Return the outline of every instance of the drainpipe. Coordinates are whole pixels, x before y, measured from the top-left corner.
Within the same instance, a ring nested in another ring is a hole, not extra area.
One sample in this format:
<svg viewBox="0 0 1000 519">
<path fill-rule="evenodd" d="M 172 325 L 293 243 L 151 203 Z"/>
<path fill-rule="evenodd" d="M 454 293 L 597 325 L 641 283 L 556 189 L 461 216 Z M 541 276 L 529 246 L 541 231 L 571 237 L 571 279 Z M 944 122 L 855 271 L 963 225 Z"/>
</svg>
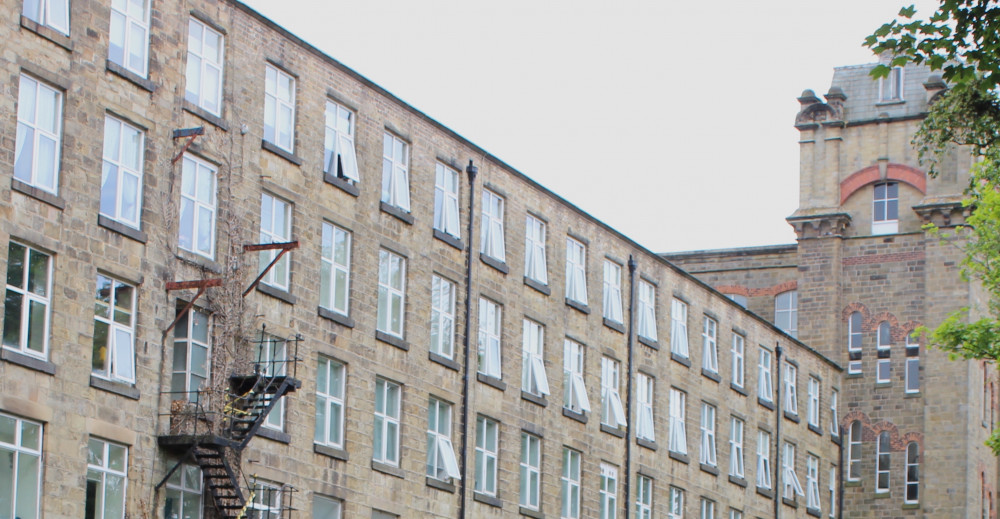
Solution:
<svg viewBox="0 0 1000 519">
<path fill-rule="evenodd" d="M 627 338 L 627 376 L 626 399 L 626 437 L 624 498 L 625 506 L 624 519 L 629 519 L 630 504 L 631 480 L 632 471 L 631 464 L 631 452 L 633 440 L 632 413 L 632 395 L 634 360 L 634 327 L 635 319 L 634 312 L 635 290 L 635 273 L 637 269 L 637 263 L 631 254 L 628 261 L 630 291 L 628 308 L 629 322 Z"/>
<path fill-rule="evenodd" d="M 840 433 L 839 437 L 840 441 L 838 447 L 840 462 L 837 467 L 838 477 L 837 481 L 838 493 L 837 499 L 838 501 L 838 510 L 837 517 L 842 517 L 843 512 L 844 494 L 844 484 L 843 486 L 845 472 L 844 443 L 846 436 L 847 429 L 838 425 L 838 428 Z"/>
<path fill-rule="evenodd" d="M 466 278 L 465 282 L 466 292 L 464 311 L 464 330 L 463 347 L 464 361 L 461 367 L 463 386 L 461 424 L 461 449 L 462 454 L 460 471 L 463 477 L 459 480 L 459 512 L 457 517 L 465 518 L 467 470 L 469 455 L 468 451 L 469 421 L 468 415 L 469 395 L 471 391 L 471 380 L 469 376 L 470 354 L 470 319 L 471 311 L 473 251 L 474 241 L 473 227 L 474 221 L 474 203 L 475 199 L 474 186 L 478 169 L 470 158 L 466 171 L 468 178 L 469 188 L 468 223 L 467 227 L 468 247 L 466 251 Z"/>
<path fill-rule="evenodd" d="M 781 493 L 783 490 L 779 476 L 784 476 L 779 467 L 782 454 L 780 449 L 781 445 L 781 427 L 783 410 L 782 409 L 782 387 L 783 379 L 781 370 L 782 366 L 781 362 L 782 348 L 777 341 L 775 347 L 777 374 L 776 372 L 777 392 L 775 434 L 775 462 L 774 467 L 775 479 L 774 515 L 775 519 L 780 519 L 780 511 Z"/>
</svg>

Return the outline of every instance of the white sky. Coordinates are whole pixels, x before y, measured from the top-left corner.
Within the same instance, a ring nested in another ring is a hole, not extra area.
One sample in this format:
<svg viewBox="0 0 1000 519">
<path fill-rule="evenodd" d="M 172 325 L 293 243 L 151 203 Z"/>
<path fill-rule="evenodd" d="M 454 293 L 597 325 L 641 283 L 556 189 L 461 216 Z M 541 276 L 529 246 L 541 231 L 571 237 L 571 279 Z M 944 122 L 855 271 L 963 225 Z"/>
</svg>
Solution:
<svg viewBox="0 0 1000 519">
<path fill-rule="evenodd" d="M 834 67 L 875 61 L 862 39 L 895 15 L 906 0 L 762 0 L 675 1 L 666 0 L 245 0 L 248 5 L 604 222 L 657 252 L 790 243 L 796 239 L 785 219 L 798 205 L 798 133 L 792 126 L 799 106 L 796 99 L 806 87 L 826 94 Z M 918 0 L 918 15 L 928 16 L 937 2 Z"/>
</svg>

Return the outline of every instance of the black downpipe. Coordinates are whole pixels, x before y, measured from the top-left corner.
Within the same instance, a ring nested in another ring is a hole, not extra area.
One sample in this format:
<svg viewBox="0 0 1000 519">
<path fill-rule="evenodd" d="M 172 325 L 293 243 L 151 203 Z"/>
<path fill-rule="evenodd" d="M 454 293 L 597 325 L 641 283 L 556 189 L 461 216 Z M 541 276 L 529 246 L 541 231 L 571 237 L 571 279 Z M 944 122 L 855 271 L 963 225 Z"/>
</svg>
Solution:
<svg viewBox="0 0 1000 519">
<path fill-rule="evenodd" d="M 781 427 L 783 410 L 782 407 L 782 386 L 783 380 L 781 359 L 782 351 L 780 344 L 776 342 L 776 375 L 775 380 L 777 388 L 776 416 L 775 429 L 775 456 L 774 471 L 775 475 L 774 480 L 774 515 L 775 519 L 780 519 L 780 507 L 781 495 L 783 491 L 782 483 L 780 477 L 782 475 L 780 465 L 782 453 L 780 449 L 781 445 Z"/>
<path fill-rule="evenodd" d="M 635 289 L 635 273 L 638 265 L 631 254 L 628 261 L 629 277 L 629 303 L 628 307 L 629 323 L 627 338 L 627 351 L 628 355 L 627 366 L 626 407 L 626 435 L 624 501 L 625 506 L 624 519 L 629 519 L 631 506 L 631 484 L 632 471 L 631 464 L 631 452 L 633 440 L 632 395 L 634 359 L 634 326 L 635 320 L 634 311 Z"/>
<path fill-rule="evenodd" d="M 845 465 L 846 461 L 844 457 L 844 441 L 845 443 L 847 429 L 838 425 L 839 437 L 839 458 L 840 462 L 837 467 L 838 476 L 837 485 L 837 498 L 838 502 L 837 517 L 842 517 L 843 512 L 844 494 L 844 487 L 843 483 L 845 479 Z"/>
<path fill-rule="evenodd" d="M 469 376 L 470 350 L 470 320 L 471 310 L 473 250 L 474 244 L 474 202 L 475 198 L 474 187 L 478 169 L 470 158 L 466 171 L 468 177 L 469 187 L 468 224 L 467 228 L 468 246 L 465 259 L 466 265 L 466 287 L 463 348 L 464 360 L 462 364 L 462 374 L 463 386 L 461 424 L 462 429 L 461 440 L 461 449 L 462 455 L 460 471 L 463 477 L 459 480 L 459 518 L 465 518 L 466 494 L 466 488 L 468 457 L 469 418 L 468 413 L 469 398 L 471 380 Z"/>
</svg>

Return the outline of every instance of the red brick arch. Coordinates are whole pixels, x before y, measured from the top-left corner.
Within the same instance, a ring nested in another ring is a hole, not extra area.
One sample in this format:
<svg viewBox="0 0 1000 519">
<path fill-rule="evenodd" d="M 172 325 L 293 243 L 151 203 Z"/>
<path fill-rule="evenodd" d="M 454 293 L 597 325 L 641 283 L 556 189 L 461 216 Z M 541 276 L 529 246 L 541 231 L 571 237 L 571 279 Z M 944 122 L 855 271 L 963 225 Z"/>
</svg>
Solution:
<svg viewBox="0 0 1000 519">
<path fill-rule="evenodd" d="M 873 165 L 862 169 L 850 175 L 840 183 L 841 205 L 855 192 L 865 186 L 882 180 L 878 165 Z M 903 182 L 912 186 L 926 195 L 926 174 L 921 170 L 901 164 L 890 163 L 887 167 L 887 179 Z"/>
<path fill-rule="evenodd" d="M 860 312 L 862 316 L 862 331 L 867 332 L 875 332 L 882 321 L 887 321 L 890 323 L 892 340 L 895 342 L 905 342 L 907 336 L 915 329 L 922 324 L 918 321 L 911 320 L 904 323 L 899 323 L 898 318 L 890 312 L 885 311 L 874 314 L 863 304 L 859 302 L 854 302 L 849 304 L 842 310 L 841 319 L 843 322 L 847 322 L 853 312 Z"/>
<path fill-rule="evenodd" d="M 888 421 L 880 421 L 873 424 L 869 417 L 863 412 L 859 410 L 854 410 L 845 415 L 841 421 L 841 429 L 846 430 L 852 422 L 857 421 L 861 423 L 862 427 L 862 441 L 869 442 L 876 441 L 878 436 L 883 432 L 888 432 L 890 436 L 890 447 L 892 451 L 905 452 L 907 445 L 911 442 L 916 442 L 921 452 L 923 451 L 923 435 L 919 432 L 913 432 L 901 433 L 896 425 Z"/>
<path fill-rule="evenodd" d="M 750 288 L 743 285 L 721 285 L 714 287 L 720 292 L 726 295 L 739 295 L 747 297 L 768 296 L 773 296 L 791 290 L 797 289 L 797 280 L 790 280 L 768 287 L 754 288 Z"/>
</svg>

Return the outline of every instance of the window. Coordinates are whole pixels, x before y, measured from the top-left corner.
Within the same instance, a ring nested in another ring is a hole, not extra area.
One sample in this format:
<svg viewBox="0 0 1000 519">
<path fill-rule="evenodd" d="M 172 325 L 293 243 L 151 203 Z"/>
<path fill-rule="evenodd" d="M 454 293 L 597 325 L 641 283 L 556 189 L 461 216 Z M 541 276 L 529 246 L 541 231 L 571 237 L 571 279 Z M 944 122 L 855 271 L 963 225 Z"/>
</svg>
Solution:
<svg viewBox="0 0 1000 519">
<path fill-rule="evenodd" d="M 653 284 L 639 279 L 638 288 L 638 335 L 652 341 L 657 341 L 657 336 L 655 306 L 656 300 L 656 289 Z"/>
<path fill-rule="evenodd" d="M 287 349 L 287 343 L 284 339 L 271 335 L 262 335 L 257 348 L 256 357 L 258 363 L 255 367 L 262 375 L 271 377 L 282 376 L 286 375 L 286 366 L 288 362 Z M 281 397 L 264 420 L 263 426 L 277 430 L 283 430 L 284 418 L 285 398 Z"/>
<path fill-rule="evenodd" d="M 784 411 L 794 415 L 798 415 L 797 402 L 797 367 L 789 363 L 785 365 L 785 376 L 784 378 L 785 392 Z"/>
<path fill-rule="evenodd" d="M 100 200 L 100 214 L 134 228 L 139 229 L 140 223 L 143 183 L 144 137 L 142 131 L 114 117 L 106 116 L 105 121 L 102 176 Z"/>
<path fill-rule="evenodd" d="M 147 76 L 147 71 L 149 39 L 149 9 L 148 0 L 112 0 L 111 5 L 111 14 L 109 36 L 109 60 L 144 78 Z"/>
<path fill-rule="evenodd" d="M 636 503 L 636 519 L 653 519 L 653 482 L 651 478 L 639 474 L 637 478 Z"/>
<path fill-rule="evenodd" d="M 700 519 L 715 519 L 715 502 L 705 498 L 701 498 L 700 505 Z"/>
<path fill-rule="evenodd" d="M 199 400 L 199 392 L 207 387 L 210 372 L 211 346 L 211 315 L 197 308 L 193 308 L 182 316 L 174 328 L 174 346 L 171 384 L 172 400 L 183 399 L 194 403 Z"/>
<path fill-rule="evenodd" d="M 677 299 L 673 299 L 671 309 L 671 353 L 683 358 L 688 358 L 687 311 L 687 304 Z"/>
<path fill-rule="evenodd" d="M 797 291 L 793 290 L 778 294 L 775 298 L 775 319 L 774 324 L 780 329 L 793 337 L 797 337 Z"/>
<path fill-rule="evenodd" d="M 373 448 L 373 461 L 398 466 L 399 462 L 401 399 L 401 386 L 383 379 L 376 379 Z"/>
<path fill-rule="evenodd" d="M 134 323 L 135 299 L 135 290 L 133 286 L 99 274 L 97 278 L 95 301 L 95 315 L 92 356 L 92 373 L 100 378 L 111 379 L 129 383 L 135 383 Z"/>
<path fill-rule="evenodd" d="M 872 235 L 897 233 L 898 229 L 898 183 L 894 182 L 874 184 Z"/>
<path fill-rule="evenodd" d="M 320 357 L 317 370 L 316 418 L 314 439 L 314 443 L 343 449 L 344 443 L 344 405 L 346 370 L 344 364 L 332 359 Z"/>
<path fill-rule="evenodd" d="M 196 106 L 216 116 L 221 116 L 224 43 L 224 36 L 195 18 L 189 18 L 189 25 L 185 99 Z"/>
<path fill-rule="evenodd" d="M 701 438 L 700 461 L 703 465 L 713 466 L 717 466 L 715 425 L 716 409 L 714 406 L 702 402 L 701 423 Z"/>
<path fill-rule="evenodd" d="M 705 315 L 703 323 L 703 331 L 702 335 L 703 341 L 703 349 L 702 353 L 703 363 L 703 370 L 712 373 L 718 373 L 717 340 L 717 322 Z"/>
<path fill-rule="evenodd" d="M 475 492 L 496 496 L 497 490 L 497 467 L 499 426 L 496 421 L 480 416 L 477 420 L 477 430 L 475 458 Z"/>
<path fill-rule="evenodd" d="M 431 300 L 431 338 L 430 351 L 445 358 L 451 359 L 454 353 L 455 293 L 455 287 L 453 283 L 436 275 L 432 275 Z"/>
<path fill-rule="evenodd" d="M 770 434 L 762 430 L 758 431 L 757 453 L 756 476 L 756 486 L 762 489 L 771 489 L 770 452 Z"/>
<path fill-rule="evenodd" d="M 653 442 L 655 441 L 653 405 L 654 387 L 654 379 L 651 377 L 642 373 L 638 373 L 637 381 L 638 425 L 636 434 L 637 438 Z"/>
<path fill-rule="evenodd" d="M 617 516 L 617 495 L 618 473 L 617 467 L 602 462 L 600 468 L 601 474 L 599 495 L 600 501 L 600 519 L 615 519 Z"/>
<path fill-rule="evenodd" d="M 24 0 L 23 11 L 24 16 L 39 24 L 50 27 L 68 36 L 69 34 L 69 0 Z"/>
<path fill-rule="evenodd" d="M 268 63 L 265 67 L 265 102 L 264 125 L 264 140 L 289 153 L 294 153 L 295 96 L 296 82 L 295 78 Z"/>
<path fill-rule="evenodd" d="M 820 381 L 814 377 L 810 375 L 808 385 L 808 401 L 807 416 L 808 424 L 817 428 L 819 428 L 820 420 Z"/>
<path fill-rule="evenodd" d="M 668 519 L 683 519 L 684 499 L 684 491 L 676 487 L 670 487 L 669 500 Z"/>
<path fill-rule="evenodd" d="M 449 235 L 457 237 L 461 236 L 459 217 L 459 177 L 458 172 L 437 162 L 435 172 L 435 185 L 434 228 Z"/>
<path fill-rule="evenodd" d="M 49 329 L 51 281 L 51 257 L 33 248 L 10 241 L 8 249 L 7 280 L 5 297 L 2 347 L 24 354 L 46 359 Z"/>
<path fill-rule="evenodd" d="M 891 459 L 890 448 L 890 437 L 888 432 L 883 432 L 878 435 L 876 442 L 876 493 L 885 493 L 889 492 L 890 476 L 890 463 Z"/>
<path fill-rule="evenodd" d="M 427 476 L 439 480 L 446 481 L 451 478 L 462 479 L 452 443 L 450 439 L 452 406 L 444 401 L 431 397 L 428 406 L 427 457 L 427 467 L 426 472 Z"/>
<path fill-rule="evenodd" d="M 283 490 L 278 485 L 271 483 L 255 479 L 253 485 L 252 499 L 250 501 L 248 508 L 256 511 L 255 515 L 257 519 L 280 519 L 282 516 L 282 502 Z"/>
<path fill-rule="evenodd" d="M 848 466 L 847 469 L 847 481 L 860 481 L 861 446 L 862 436 L 862 426 L 860 421 L 853 421 L 848 428 L 847 457 Z"/>
<path fill-rule="evenodd" d="M 726 294 L 726 296 L 740 306 L 745 309 L 747 308 L 748 300 L 747 295 L 735 294 Z"/>
<path fill-rule="evenodd" d="M 805 495 L 799 481 L 795 470 L 796 460 L 796 449 L 795 445 L 786 442 L 784 445 L 784 450 L 782 458 L 783 499 L 795 500 L 795 495 Z"/>
<path fill-rule="evenodd" d="M 182 177 L 179 234 L 179 247 L 212 259 L 214 257 L 215 243 L 216 189 L 216 168 L 208 163 L 185 153 L 182 163 Z"/>
<path fill-rule="evenodd" d="M 175 470 L 166 483 L 166 495 L 163 518 L 168 519 L 200 519 L 202 515 L 202 478 L 202 471 L 196 466 L 185 463 Z"/>
<path fill-rule="evenodd" d="M 836 486 L 837 482 L 837 468 L 834 466 L 830 468 L 828 480 L 829 482 L 828 494 L 829 508 L 829 517 L 833 518 L 837 518 L 837 490 Z"/>
<path fill-rule="evenodd" d="M 730 444 L 730 464 L 729 475 L 740 478 L 745 478 L 744 465 L 744 450 L 743 446 L 744 428 L 744 422 L 736 417 L 731 417 L 731 429 L 729 442 Z"/>
<path fill-rule="evenodd" d="M 605 258 L 604 264 L 603 291 L 603 317 L 608 320 L 617 323 L 623 323 L 621 285 L 621 265 Z"/>
<path fill-rule="evenodd" d="M 743 388 L 745 380 L 745 340 L 743 336 L 734 333 L 731 352 L 732 362 L 732 384 L 736 387 Z"/>
<path fill-rule="evenodd" d="M 383 249 L 379 253 L 379 265 L 377 323 L 377 330 L 399 338 L 403 338 L 404 325 L 405 293 L 406 261 L 403 257 Z"/>
<path fill-rule="evenodd" d="M 286 243 L 291 241 L 291 206 L 287 202 L 267 193 L 262 193 L 261 200 L 261 218 L 259 240 L 260 244 L 277 243 Z M 270 268 L 260 281 L 265 284 L 285 291 L 289 290 L 290 270 L 290 255 L 286 253 Z M 259 267 L 261 271 L 268 267 L 280 251 L 276 250 L 264 250 L 259 252 Z"/>
<path fill-rule="evenodd" d="M 583 378 L 584 368 L 584 351 L 582 345 L 567 338 L 564 342 L 564 407 L 578 413 L 585 413 L 591 410 Z"/>
<path fill-rule="evenodd" d="M 89 519 L 124 519 L 127 478 L 126 474 L 128 465 L 128 450 L 125 446 L 90 437 L 88 444 L 88 449 L 86 486 L 85 517 Z"/>
<path fill-rule="evenodd" d="M 497 304 L 485 298 L 480 298 L 479 303 L 478 363 L 479 372 L 497 379 L 501 378 L 501 344 L 502 308 Z"/>
<path fill-rule="evenodd" d="M 544 327 L 535 321 L 523 319 L 522 387 L 522 391 L 538 396 L 544 396 L 550 394 L 544 363 Z"/>
<path fill-rule="evenodd" d="M 758 375 L 758 396 L 762 401 L 769 402 L 773 402 L 773 389 L 771 375 L 771 352 L 762 348 L 759 352 Z"/>
<path fill-rule="evenodd" d="M 522 431 L 521 436 L 520 488 L 520 505 L 533 510 L 539 510 L 540 504 L 541 438 Z"/>
<path fill-rule="evenodd" d="M 505 261 L 504 227 L 503 223 L 504 207 L 504 198 L 484 188 L 482 200 L 483 204 L 482 214 L 481 229 L 480 252 L 485 255 L 502 262 Z"/>
<path fill-rule="evenodd" d="M 564 446 L 562 460 L 561 495 L 561 519 L 580 519 L 581 453 L 565 447 Z"/>
<path fill-rule="evenodd" d="M 830 405 L 831 419 L 830 432 L 833 437 L 838 437 L 840 433 L 839 428 L 838 399 L 838 392 L 835 388 L 831 393 Z"/>
<path fill-rule="evenodd" d="M 863 332 L 862 331 L 862 314 L 859 312 L 854 312 L 849 316 L 848 323 L 848 351 L 849 355 L 848 370 L 848 374 L 860 374 L 862 371 L 861 357 Z"/>
<path fill-rule="evenodd" d="M 62 108 L 62 93 L 53 88 L 25 75 L 21 75 L 18 90 L 18 104 L 14 174 L 14 178 L 32 186 L 51 193 L 57 193 L 60 157 Z"/>
<path fill-rule="evenodd" d="M 327 100 L 325 111 L 324 166 L 324 173 L 328 175 L 354 182 L 360 181 L 354 138 L 355 132 L 355 117 L 354 113 L 338 103 Z M 457 183 L 455 189 L 457 193 Z"/>
<path fill-rule="evenodd" d="M 877 331 L 877 343 L 878 353 L 877 374 L 876 383 L 887 383 L 891 382 L 891 357 L 890 359 L 892 341 L 891 334 L 891 324 L 887 321 L 882 321 L 879 325 Z"/>
<path fill-rule="evenodd" d="M 729 518 L 730 519 L 743 519 L 743 515 L 742 511 L 734 509 L 730 509 Z"/>
<path fill-rule="evenodd" d="M 906 452 L 905 502 L 908 503 L 917 503 L 919 500 L 919 445 L 915 442 L 907 443 Z"/>
<path fill-rule="evenodd" d="M 42 434 L 43 429 L 41 424 L 0 413 L 0 459 L 4 460 L 0 468 L 0 507 L 0 515 L 7 518 L 28 519 L 37 519 L 40 515 Z"/>
<path fill-rule="evenodd" d="M 919 358 L 920 346 L 916 339 L 908 335 L 906 339 L 906 352 L 905 375 L 905 392 L 909 394 L 920 393 Z"/>
<path fill-rule="evenodd" d="M 408 144 L 396 136 L 386 132 L 383 137 L 383 161 L 382 178 L 381 201 L 391 206 L 397 207 L 405 211 L 410 212 L 410 202 L 408 172 Z"/>
<path fill-rule="evenodd" d="M 314 495 L 313 502 L 312 519 L 342 519 L 343 504 L 340 500 L 336 500 Z"/>
<path fill-rule="evenodd" d="M 899 101 L 903 100 L 903 67 L 892 67 L 888 76 L 879 79 L 879 97 L 881 102 Z"/>
<path fill-rule="evenodd" d="M 321 276 L 320 306 L 345 316 L 349 314 L 349 304 L 352 234 L 348 231 L 324 221 L 322 225 L 321 248 Z"/>
<path fill-rule="evenodd" d="M 584 244 L 572 238 L 567 237 L 566 245 L 566 298 L 586 305 L 587 301 L 586 270 L 586 249 Z"/>
<path fill-rule="evenodd" d="M 627 422 L 620 396 L 619 389 L 619 362 L 611 358 L 604 356 L 602 358 L 602 374 L 601 378 L 602 396 L 602 423 L 616 429 L 625 426 Z"/>
<path fill-rule="evenodd" d="M 811 509 L 819 510 L 821 500 L 819 486 L 819 459 L 812 455 L 808 455 L 807 460 L 807 507 Z"/>
<path fill-rule="evenodd" d="M 685 409 L 686 393 L 675 388 L 671 388 L 669 404 L 670 418 L 669 423 L 670 429 L 669 450 L 679 454 L 686 455 L 687 451 L 685 422 Z"/>
<path fill-rule="evenodd" d="M 526 221 L 525 254 L 525 277 L 529 278 L 542 284 L 547 285 L 546 239 L 546 224 L 541 220 L 531 215 L 526 215 Z"/>
</svg>

